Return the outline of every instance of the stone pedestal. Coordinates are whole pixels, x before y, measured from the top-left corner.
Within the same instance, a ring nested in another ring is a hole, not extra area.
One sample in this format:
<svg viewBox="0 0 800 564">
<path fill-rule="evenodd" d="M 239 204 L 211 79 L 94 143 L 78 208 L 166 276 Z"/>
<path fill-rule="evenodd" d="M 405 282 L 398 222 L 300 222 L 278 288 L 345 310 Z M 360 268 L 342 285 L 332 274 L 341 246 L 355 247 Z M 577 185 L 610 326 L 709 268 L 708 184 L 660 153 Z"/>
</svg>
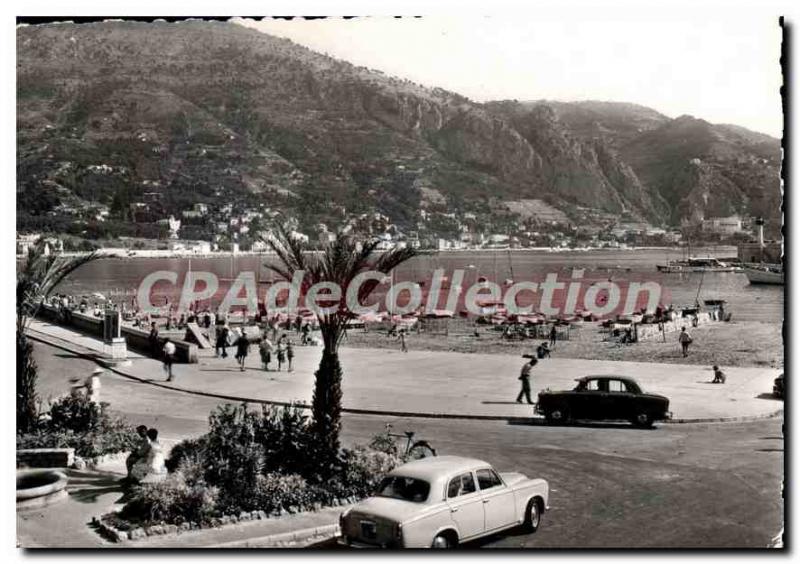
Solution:
<svg viewBox="0 0 800 564">
<path fill-rule="evenodd" d="M 127 347 L 125 338 L 119 337 L 117 338 L 113 338 L 110 342 L 106 342 L 104 346 L 104 351 L 108 357 L 109 357 L 113 360 L 123 360 L 127 359 Z"/>
</svg>

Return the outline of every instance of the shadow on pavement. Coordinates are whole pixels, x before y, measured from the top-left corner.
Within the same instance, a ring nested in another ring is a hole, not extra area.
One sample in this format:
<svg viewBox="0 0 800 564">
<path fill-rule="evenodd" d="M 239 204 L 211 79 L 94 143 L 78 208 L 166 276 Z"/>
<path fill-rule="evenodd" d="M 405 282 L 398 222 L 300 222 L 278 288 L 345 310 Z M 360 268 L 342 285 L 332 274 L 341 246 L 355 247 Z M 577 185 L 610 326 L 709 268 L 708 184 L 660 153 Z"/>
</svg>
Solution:
<svg viewBox="0 0 800 564">
<path fill-rule="evenodd" d="M 783 400 L 783 398 L 779 398 L 774 395 L 775 394 L 769 393 L 762 393 L 755 397 L 758 399 L 779 400 L 777 399 Z"/>
<path fill-rule="evenodd" d="M 114 474 L 101 474 L 89 472 L 74 471 L 70 471 L 68 484 L 67 488 L 70 496 L 77 501 L 84 503 L 95 503 L 100 496 L 108 494 L 117 493 L 121 495 L 117 502 L 122 502 L 127 492 L 127 488 L 120 480 L 121 476 Z"/>
<path fill-rule="evenodd" d="M 649 431 L 658 430 L 657 426 L 646 428 L 638 427 L 626 422 L 603 422 L 581 421 L 575 421 L 568 424 L 550 424 L 542 418 L 517 418 L 509 419 L 507 423 L 510 425 L 527 426 L 536 426 L 556 428 L 566 428 L 570 427 L 581 428 L 614 429 L 626 429 L 642 431 Z"/>
</svg>

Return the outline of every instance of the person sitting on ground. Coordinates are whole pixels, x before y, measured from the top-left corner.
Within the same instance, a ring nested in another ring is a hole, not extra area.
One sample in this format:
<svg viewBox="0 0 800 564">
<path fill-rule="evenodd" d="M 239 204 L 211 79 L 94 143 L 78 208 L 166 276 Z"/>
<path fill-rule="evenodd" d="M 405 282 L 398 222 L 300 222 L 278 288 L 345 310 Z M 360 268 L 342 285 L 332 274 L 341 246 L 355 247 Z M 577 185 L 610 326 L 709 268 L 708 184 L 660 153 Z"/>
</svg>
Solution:
<svg viewBox="0 0 800 564">
<path fill-rule="evenodd" d="M 722 370 L 715 364 L 712 368 L 714 372 L 714 378 L 712 383 L 720 383 L 724 384 L 726 380 L 726 376 Z"/>
</svg>

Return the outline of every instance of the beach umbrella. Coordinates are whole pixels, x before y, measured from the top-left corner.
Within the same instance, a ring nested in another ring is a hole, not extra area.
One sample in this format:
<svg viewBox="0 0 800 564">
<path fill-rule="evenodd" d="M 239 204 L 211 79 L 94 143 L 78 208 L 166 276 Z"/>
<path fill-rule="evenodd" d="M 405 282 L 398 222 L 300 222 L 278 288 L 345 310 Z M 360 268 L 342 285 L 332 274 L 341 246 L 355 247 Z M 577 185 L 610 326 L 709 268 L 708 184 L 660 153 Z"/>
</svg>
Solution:
<svg viewBox="0 0 800 564">
<path fill-rule="evenodd" d="M 107 298 L 105 296 L 98 292 L 96 292 L 91 294 L 91 297 L 97 299 L 97 300 L 106 301 Z"/>
</svg>

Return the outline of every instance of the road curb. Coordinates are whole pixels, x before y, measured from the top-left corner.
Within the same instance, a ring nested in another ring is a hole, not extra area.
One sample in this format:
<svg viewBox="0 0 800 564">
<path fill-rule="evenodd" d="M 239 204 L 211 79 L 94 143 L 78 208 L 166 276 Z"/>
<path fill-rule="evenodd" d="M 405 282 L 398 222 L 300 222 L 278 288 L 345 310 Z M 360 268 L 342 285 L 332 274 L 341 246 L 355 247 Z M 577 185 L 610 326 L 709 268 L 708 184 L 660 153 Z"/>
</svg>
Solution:
<svg viewBox="0 0 800 564">
<path fill-rule="evenodd" d="M 320 542 L 338 537 L 340 533 L 338 524 L 314 527 L 288 532 L 217 544 L 209 546 L 208 548 L 220 548 L 224 549 L 243 548 L 278 548 L 310 543 L 311 541 Z"/>
<path fill-rule="evenodd" d="M 33 329 L 27 329 L 30 338 L 69 352 L 102 365 L 112 372 L 140 383 L 193 395 L 242 403 L 274 405 L 281 407 L 294 407 L 305 410 L 310 410 L 312 406 L 304 402 L 286 402 L 274 400 L 265 400 L 207 392 L 180 387 L 139 377 L 125 372 L 117 366 L 104 363 L 97 352 L 86 353 L 78 350 L 74 347 L 84 348 L 65 339 L 54 337 Z M 436 413 L 378 410 L 342 407 L 342 413 L 410 418 L 466 420 L 501 421 L 512 423 L 528 423 L 544 421 L 544 417 L 537 417 L 466 414 Z M 761 415 L 705 418 L 679 418 L 660 422 L 671 425 L 678 424 L 728 423 L 754 421 L 775 418 L 784 413 L 783 408 Z"/>
</svg>

